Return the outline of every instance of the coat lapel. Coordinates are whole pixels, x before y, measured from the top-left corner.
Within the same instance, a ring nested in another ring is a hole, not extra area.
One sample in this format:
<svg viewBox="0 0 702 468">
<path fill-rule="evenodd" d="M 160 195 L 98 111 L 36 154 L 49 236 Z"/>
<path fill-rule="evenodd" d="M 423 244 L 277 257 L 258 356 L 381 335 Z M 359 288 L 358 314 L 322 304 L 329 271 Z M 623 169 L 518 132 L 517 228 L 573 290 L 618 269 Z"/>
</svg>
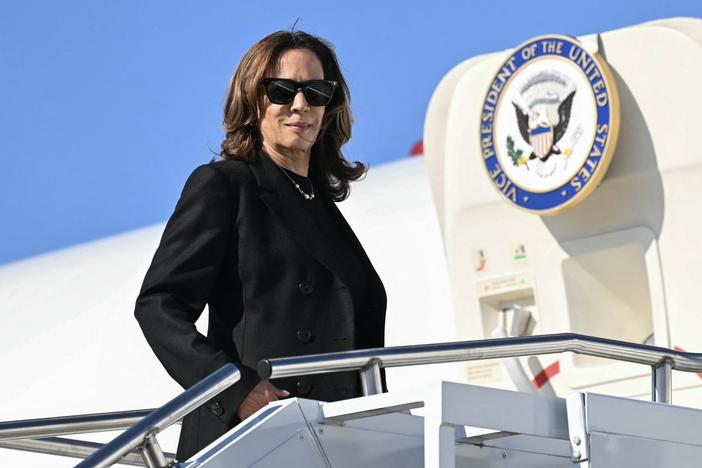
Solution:
<svg viewBox="0 0 702 468">
<path fill-rule="evenodd" d="M 341 279 L 344 283 L 348 284 L 344 271 L 327 241 L 306 209 L 299 205 L 304 201 L 289 180 L 285 178 L 281 171 L 266 155 L 259 152 L 257 161 L 250 165 L 261 189 L 260 198 L 277 219 L 279 219 L 294 239 L 313 257 L 329 270 Z"/>
<path fill-rule="evenodd" d="M 372 287 L 379 285 L 382 289 L 382 283 L 376 271 L 359 240 L 335 203 L 329 198 L 325 196 L 325 201 L 329 205 L 334 218 L 345 230 L 352 249 L 353 247 L 361 257 L 363 262 L 371 276 L 369 284 Z M 374 295 L 378 291 L 371 291 Z M 383 294 L 385 294 L 383 289 Z"/>
</svg>

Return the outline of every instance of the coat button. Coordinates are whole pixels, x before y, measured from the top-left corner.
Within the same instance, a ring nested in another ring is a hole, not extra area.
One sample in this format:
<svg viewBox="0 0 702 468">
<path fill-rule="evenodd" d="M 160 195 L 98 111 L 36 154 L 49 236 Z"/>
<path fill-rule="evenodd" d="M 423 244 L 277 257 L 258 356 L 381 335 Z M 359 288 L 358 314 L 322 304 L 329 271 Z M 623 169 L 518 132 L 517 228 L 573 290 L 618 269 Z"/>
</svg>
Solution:
<svg viewBox="0 0 702 468">
<path fill-rule="evenodd" d="M 296 388 L 299 395 L 304 396 L 305 396 L 309 395 L 312 389 L 312 387 L 309 383 L 302 381 L 298 381 L 296 384 Z"/>
<path fill-rule="evenodd" d="M 310 281 L 304 281 L 300 283 L 299 283 L 298 287 L 301 294 L 305 296 L 308 296 L 312 294 L 314 290 L 314 286 L 312 282 Z"/>
<path fill-rule="evenodd" d="M 311 332 L 308 330 L 298 330 L 296 335 L 298 340 L 303 343 L 308 343 L 312 340 L 313 336 Z"/>
<path fill-rule="evenodd" d="M 220 402 L 215 402 L 210 408 L 211 412 L 216 416 L 222 416 L 224 412 L 224 410 Z"/>
</svg>

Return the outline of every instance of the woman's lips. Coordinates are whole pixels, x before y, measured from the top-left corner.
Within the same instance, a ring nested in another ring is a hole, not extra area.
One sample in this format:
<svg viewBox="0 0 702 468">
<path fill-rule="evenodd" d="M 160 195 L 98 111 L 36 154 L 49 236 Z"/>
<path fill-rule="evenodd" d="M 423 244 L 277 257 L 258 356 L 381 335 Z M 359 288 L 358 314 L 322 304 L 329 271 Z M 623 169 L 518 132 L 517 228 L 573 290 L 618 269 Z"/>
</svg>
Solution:
<svg viewBox="0 0 702 468">
<path fill-rule="evenodd" d="M 301 133 L 305 131 L 309 128 L 311 127 L 311 125 L 305 122 L 297 122 L 293 123 L 285 124 L 285 126 L 295 133 Z"/>
</svg>

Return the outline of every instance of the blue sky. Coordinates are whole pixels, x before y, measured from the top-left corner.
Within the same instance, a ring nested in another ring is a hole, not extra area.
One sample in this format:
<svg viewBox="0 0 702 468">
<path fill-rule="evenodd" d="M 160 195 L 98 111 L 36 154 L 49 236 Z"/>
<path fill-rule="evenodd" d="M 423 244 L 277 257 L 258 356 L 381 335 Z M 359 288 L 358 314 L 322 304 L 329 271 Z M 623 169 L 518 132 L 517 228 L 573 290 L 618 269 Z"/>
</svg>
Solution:
<svg viewBox="0 0 702 468">
<path fill-rule="evenodd" d="M 510 48 L 533 36 L 549 33 L 580 35 L 609 30 L 654 19 L 678 16 L 702 17 L 702 0 L 566 1 L 358 2 L 320 1 L 293 2 L 175 1 L 54 1 L 8 0 L 0 4 L 0 264 L 166 220 L 171 212 L 187 175 L 219 148 L 221 112 L 226 84 L 241 55 L 257 40 L 275 30 L 288 29 L 299 19 L 297 28 L 322 36 L 334 43 L 351 90 L 355 120 L 354 137 L 346 148 L 347 158 L 376 164 L 405 157 L 413 144 L 421 138 L 425 111 L 433 90 L 446 72 L 470 56 Z"/>
</svg>

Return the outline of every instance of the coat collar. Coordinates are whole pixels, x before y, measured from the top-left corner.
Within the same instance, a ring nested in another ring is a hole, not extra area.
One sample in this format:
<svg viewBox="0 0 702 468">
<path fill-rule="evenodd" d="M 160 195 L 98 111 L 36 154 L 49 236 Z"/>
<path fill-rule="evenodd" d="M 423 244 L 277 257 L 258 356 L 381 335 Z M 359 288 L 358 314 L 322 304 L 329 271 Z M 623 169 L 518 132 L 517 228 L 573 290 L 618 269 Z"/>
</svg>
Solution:
<svg viewBox="0 0 702 468">
<path fill-rule="evenodd" d="M 280 168 L 264 153 L 259 150 L 256 162 L 250 165 L 260 188 L 260 198 L 268 208 L 282 223 L 294 239 L 314 258 L 348 285 L 349 281 L 345 277 L 345 270 L 339 263 L 332 249 L 307 210 L 301 204 L 308 201 L 303 200 L 290 181 L 285 176 Z M 325 194 L 316 192 L 316 196 L 322 197 L 325 203 L 335 204 Z M 349 229 L 348 225 L 344 222 L 345 226 Z M 334 205 L 333 209 L 338 210 Z"/>
</svg>

